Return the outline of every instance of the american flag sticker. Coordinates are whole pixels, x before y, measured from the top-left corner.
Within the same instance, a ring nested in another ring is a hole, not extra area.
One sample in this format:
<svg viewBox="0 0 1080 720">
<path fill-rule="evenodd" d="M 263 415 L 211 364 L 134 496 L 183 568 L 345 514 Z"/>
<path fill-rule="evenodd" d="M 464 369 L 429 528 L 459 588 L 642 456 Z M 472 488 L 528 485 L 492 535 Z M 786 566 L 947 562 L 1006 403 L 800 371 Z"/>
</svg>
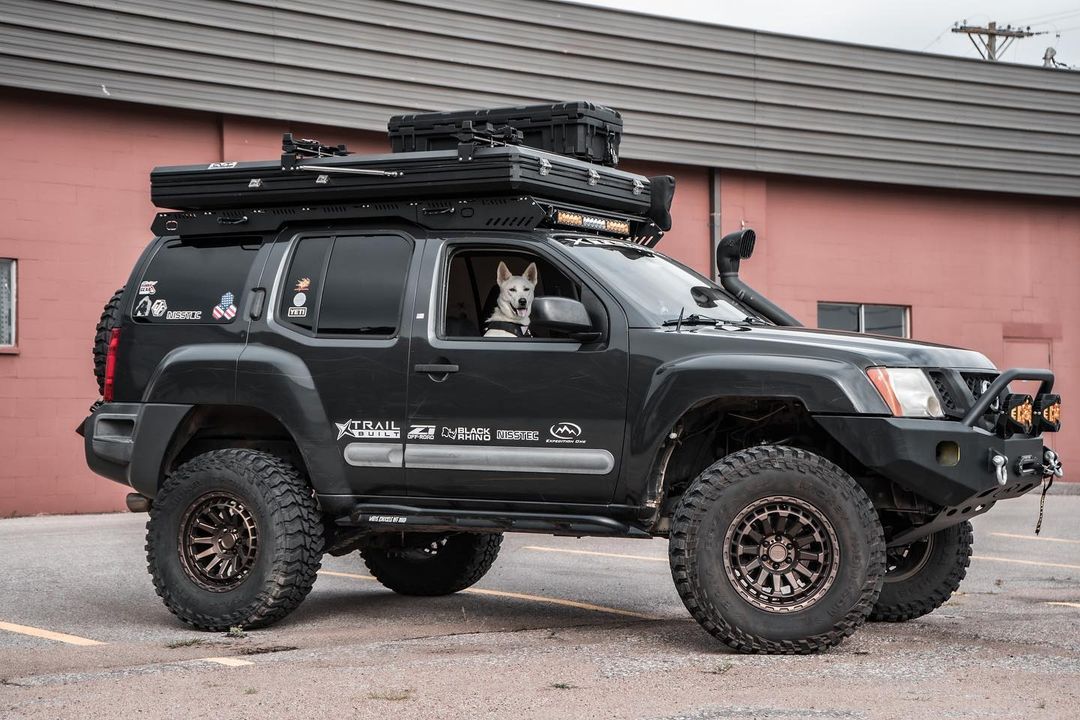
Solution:
<svg viewBox="0 0 1080 720">
<path fill-rule="evenodd" d="M 227 292 L 221 296 L 220 303 L 213 308 L 212 315 L 214 319 L 219 320 L 223 319 L 230 320 L 234 318 L 236 314 L 236 308 L 234 302 L 234 296 L 231 292 Z"/>
</svg>

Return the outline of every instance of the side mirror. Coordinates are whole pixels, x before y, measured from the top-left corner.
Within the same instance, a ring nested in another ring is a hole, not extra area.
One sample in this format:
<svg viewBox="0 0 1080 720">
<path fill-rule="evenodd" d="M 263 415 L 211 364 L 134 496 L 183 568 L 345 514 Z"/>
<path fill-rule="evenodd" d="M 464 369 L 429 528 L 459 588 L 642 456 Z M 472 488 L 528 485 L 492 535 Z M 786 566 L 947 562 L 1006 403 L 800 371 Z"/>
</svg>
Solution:
<svg viewBox="0 0 1080 720">
<path fill-rule="evenodd" d="M 529 321 L 533 326 L 545 328 L 567 333 L 577 340 L 585 342 L 599 339 L 600 334 L 594 327 L 585 307 L 581 302 L 568 298 L 551 296 L 534 298 Z"/>
</svg>

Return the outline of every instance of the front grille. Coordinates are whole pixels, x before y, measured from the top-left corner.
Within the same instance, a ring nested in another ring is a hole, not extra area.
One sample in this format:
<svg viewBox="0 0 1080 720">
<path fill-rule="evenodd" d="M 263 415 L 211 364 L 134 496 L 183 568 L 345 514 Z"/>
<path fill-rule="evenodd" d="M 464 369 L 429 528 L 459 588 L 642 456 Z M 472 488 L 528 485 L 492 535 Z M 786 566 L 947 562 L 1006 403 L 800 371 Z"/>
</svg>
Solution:
<svg viewBox="0 0 1080 720">
<path fill-rule="evenodd" d="M 940 371 L 932 371 L 928 373 L 930 379 L 934 386 L 946 415 L 950 416 L 956 413 L 959 409 L 955 399 L 950 391 L 945 379 Z"/>
<path fill-rule="evenodd" d="M 977 400 L 989 386 L 997 377 L 997 373 L 986 373 L 964 372 L 962 376 L 966 384 L 974 399 Z"/>
</svg>

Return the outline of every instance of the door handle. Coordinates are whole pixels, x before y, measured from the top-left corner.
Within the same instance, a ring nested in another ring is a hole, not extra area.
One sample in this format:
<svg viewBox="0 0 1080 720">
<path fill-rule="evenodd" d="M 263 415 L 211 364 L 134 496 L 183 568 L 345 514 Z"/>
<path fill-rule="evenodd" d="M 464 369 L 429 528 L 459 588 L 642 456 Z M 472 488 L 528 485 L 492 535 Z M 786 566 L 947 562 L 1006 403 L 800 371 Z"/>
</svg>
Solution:
<svg viewBox="0 0 1080 720">
<path fill-rule="evenodd" d="M 416 364 L 414 367 L 415 372 L 429 374 L 440 374 L 455 373 L 459 371 L 459 365 L 455 364 Z"/>
<path fill-rule="evenodd" d="M 253 288 L 252 291 L 255 296 L 252 302 L 251 309 L 249 315 L 249 319 L 253 320 L 257 320 L 261 318 L 266 294 L 266 290 L 260 287 L 258 288 Z"/>
</svg>

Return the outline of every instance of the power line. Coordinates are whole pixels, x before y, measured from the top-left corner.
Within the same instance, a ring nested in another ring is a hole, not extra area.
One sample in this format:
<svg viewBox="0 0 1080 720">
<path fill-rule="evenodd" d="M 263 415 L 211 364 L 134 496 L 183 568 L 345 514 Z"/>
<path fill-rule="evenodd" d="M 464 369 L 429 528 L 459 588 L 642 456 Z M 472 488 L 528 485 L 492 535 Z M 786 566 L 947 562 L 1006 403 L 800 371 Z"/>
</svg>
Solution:
<svg viewBox="0 0 1080 720">
<path fill-rule="evenodd" d="M 1058 21 L 1069 18 L 1076 15 L 1080 15 L 1080 10 L 1074 9 L 1061 11 L 1044 15 L 1032 16 L 1019 19 L 1015 22 L 1043 24 L 1051 22 Z"/>
</svg>

